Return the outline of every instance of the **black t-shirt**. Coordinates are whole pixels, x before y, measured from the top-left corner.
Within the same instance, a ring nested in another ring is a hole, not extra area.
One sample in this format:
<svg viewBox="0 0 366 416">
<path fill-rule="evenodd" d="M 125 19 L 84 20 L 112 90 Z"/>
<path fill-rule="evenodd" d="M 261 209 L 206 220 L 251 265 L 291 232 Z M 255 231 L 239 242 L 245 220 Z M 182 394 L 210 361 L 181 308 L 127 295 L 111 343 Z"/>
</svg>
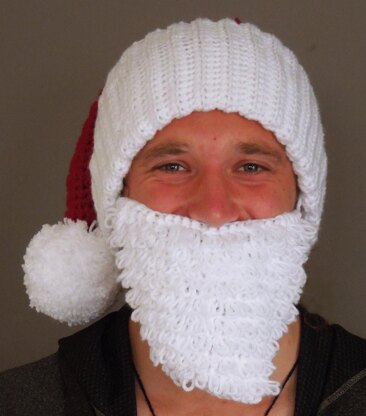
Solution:
<svg viewBox="0 0 366 416">
<path fill-rule="evenodd" d="M 59 351 L 54 355 L 32 364 L 8 371 L 0 375 L 0 415 L 37 416 L 136 416 L 135 380 L 131 356 L 128 327 L 131 310 L 126 306 L 119 311 L 112 313 L 89 327 L 59 342 Z M 338 325 L 328 325 L 320 316 L 310 314 L 299 306 L 301 318 L 301 338 L 297 377 L 295 416 L 366 416 L 366 341 L 350 334 Z"/>
</svg>

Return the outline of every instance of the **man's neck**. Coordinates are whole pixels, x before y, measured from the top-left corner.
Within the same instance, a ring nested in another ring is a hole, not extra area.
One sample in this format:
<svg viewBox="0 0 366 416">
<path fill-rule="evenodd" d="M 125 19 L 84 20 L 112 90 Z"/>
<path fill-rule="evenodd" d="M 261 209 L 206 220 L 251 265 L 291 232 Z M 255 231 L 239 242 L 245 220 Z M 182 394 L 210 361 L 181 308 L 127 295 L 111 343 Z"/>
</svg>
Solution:
<svg viewBox="0 0 366 416">
<path fill-rule="evenodd" d="M 273 400 L 273 397 L 266 397 L 259 403 L 255 405 L 248 405 L 227 400 L 219 399 L 203 391 L 196 389 L 190 392 L 186 392 L 180 388 L 162 371 L 160 366 L 155 367 L 149 357 L 149 345 L 140 338 L 140 324 L 130 321 L 129 329 L 131 346 L 134 363 L 143 383 L 150 401 L 158 416 L 171 415 L 199 416 L 208 415 L 212 416 L 223 415 L 227 416 L 246 415 L 263 415 Z M 283 335 L 279 342 L 279 350 L 273 361 L 276 369 L 270 379 L 283 383 L 294 364 L 298 356 L 300 340 L 300 322 L 299 317 L 289 328 L 288 332 Z M 295 375 L 290 380 L 271 412 L 271 416 L 292 414 L 295 401 L 296 383 Z M 138 415 L 144 415 L 146 406 L 145 400 L 138 388 L 136 398 L 137 396 Z"/>
</svg>

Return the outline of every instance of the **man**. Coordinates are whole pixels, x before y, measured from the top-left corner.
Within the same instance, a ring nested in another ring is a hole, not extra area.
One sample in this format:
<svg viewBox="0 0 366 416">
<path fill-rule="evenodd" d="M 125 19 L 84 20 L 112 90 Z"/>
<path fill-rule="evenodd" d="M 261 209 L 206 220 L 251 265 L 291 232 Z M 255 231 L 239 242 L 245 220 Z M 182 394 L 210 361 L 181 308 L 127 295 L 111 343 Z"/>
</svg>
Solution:
<svg viewBox="0 0 366 416">
<path fill-rule="evenodd" d="M 310 315 L 298 304 L 306 277 L 303 266 L 317 237 L 325 191 L 326 162 L 320 118 L 314 94 L 305 73 L 292 53 L 274 37 L 249 24 L 239 24 L 227 19 L 217 22 L 199 19 L 189 24 L 181 23 L 150 33 L 145 39 L 132 45 L 112 70 L 98 102 L 93 105 L 73 157 L 68 178 L 67 221 L 46 227 L 31 241 L 24 260 L 25 281 L 31 304 L 38 310 L 69 324 L 82 323 L 99 316 L 112 302 L 120 285 L 127 289 L 126 299 L 128 306 L 61 342 L 58 353 L 37 363 L 3 374 L 1 400 L 5 414 L 100 415 L 323 415 L 366 414 L 366 343 L 337 326 L 329 326 L 319 317 Z"/>
</svg>

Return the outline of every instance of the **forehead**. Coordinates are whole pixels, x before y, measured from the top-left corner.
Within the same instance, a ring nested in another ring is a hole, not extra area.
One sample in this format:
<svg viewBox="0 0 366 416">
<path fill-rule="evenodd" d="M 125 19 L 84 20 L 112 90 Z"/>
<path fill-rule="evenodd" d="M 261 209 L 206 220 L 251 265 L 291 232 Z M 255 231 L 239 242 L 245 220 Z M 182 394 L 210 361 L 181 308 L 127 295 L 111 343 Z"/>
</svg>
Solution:
<svg viewBox="0 0 366 416">
<path fill-rule="evenodd" d="M 285 147 L 279 143 L 274 134 L 256 121 L 248 119 L 236 113 L 228 113 L 218 110 L 213 110 L 206 112 L 194 112 L 187 116 L 172 121 L 156 133 L 152 139 L 147 143 L 137 156 L 137 158 L 142 154 L 145 156 L 155 156 L 169 149 L 172 153 L 176 148 L 184 148 L 187 150 L 194 150 L 198 153 L 202 152 L 206 153 L 210 151 L 210 147 L 206 144 L 211 141 L 217 151 L 228 151 L 229 149 L 244 150 L 248 153 L 254 153 L 260 151 L 271 153 L 278 158 L 287 158 Z"/>
</svg>

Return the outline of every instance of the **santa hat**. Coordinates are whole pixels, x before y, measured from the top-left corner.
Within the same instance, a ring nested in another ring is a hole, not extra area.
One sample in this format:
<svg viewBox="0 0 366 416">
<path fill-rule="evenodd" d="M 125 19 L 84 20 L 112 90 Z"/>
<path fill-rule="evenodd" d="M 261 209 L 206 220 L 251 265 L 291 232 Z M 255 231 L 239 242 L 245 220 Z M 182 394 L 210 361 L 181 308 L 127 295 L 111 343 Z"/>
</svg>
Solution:
<svg viewBox="0 0 366 416">
<path fill-rule="evenodd" d="M 135 156 L 156 133 L 174 119 L 184 117 L 195 111 L 221 110 L 225 112 L 234 112 L 261 123 L 265 128 L 273 132 L 280 143 L 284 145 L 296 175 L 300 192 L 298 206 L 308 223 L 317 228 L 320 222 L 325 194 L 326 162 L 322 128 L 317 103 L 307 75 L 292 52 L 274 36 L 263 32 L 251 24 L 239 24 L 229 19 L 213 22 L 206 19 L 198 19 L 190 23 L 173 24 L 164 30 L 155 30 L 126 50 L 109 75 L 99 100 L 92 105 L 88 119 L 85 123 L 72 160 L 67 181 L 67 209 L 64 221 L 52 226 L 47 225 L 31 240 L 24 259 L 25 283 L 32 307 L 56 319 L 71 324 L 85 323 L 98 316 L 112 304 L 119 288 L 116 282 L 118 271 L 115 265 L 114 254 L 108 243 L 109 230 L 107 219 L 123 189 L 123 181 Z"/>
</svg>

